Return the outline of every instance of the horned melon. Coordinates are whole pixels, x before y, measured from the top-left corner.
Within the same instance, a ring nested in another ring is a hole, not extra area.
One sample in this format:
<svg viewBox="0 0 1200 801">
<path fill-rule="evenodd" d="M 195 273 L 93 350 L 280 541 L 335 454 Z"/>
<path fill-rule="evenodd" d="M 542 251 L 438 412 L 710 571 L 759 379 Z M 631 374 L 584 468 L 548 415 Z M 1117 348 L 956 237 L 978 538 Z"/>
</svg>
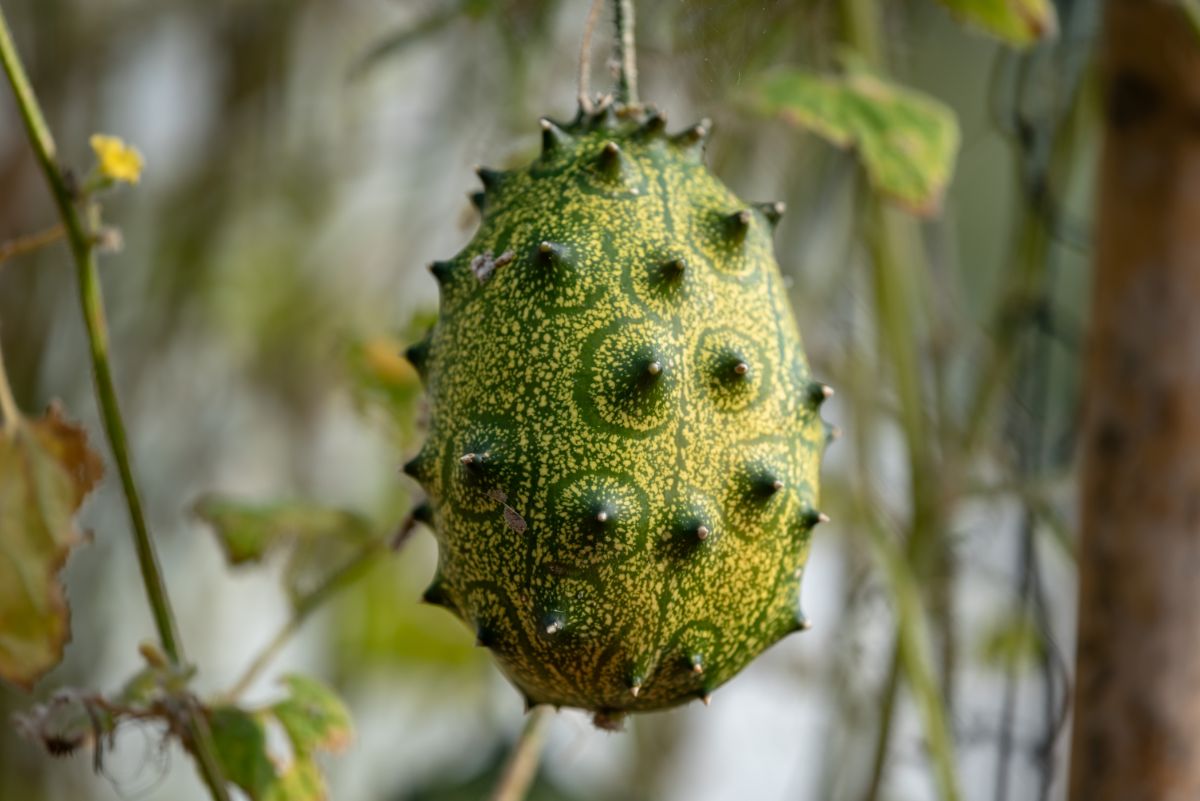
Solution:
<svg viewBox="0 0 1200 801">
<path fill-rule="evenodd" d="M 826 518 L 816 508 L 819 462 L 829 433 L 817 410 L 832 391 L 810 374 L 772 249 L 772 234 L 783 204 L 746 205 L 708 171 L 703 162 L 707 123 L 668 136 L 663 115 L 644 108 L 609 104 L 563 125 L 542 119 L 542 153 L 529 167 L 507 172 L 479 169 L 484 190 L 472 197 L 483 219 L 472 241 L 455 258 L 430 266 L 441 290 L 440 317 L 426 338 L 407 352 L 426 384 L 431 408 L 430 437 L 405 469 L 429 495 L 417 515 L 431 526 L 439 544 L 439 567 L 424 600 L 446 607 L 466 623 L 529 703 L 592 709 L 603 726 L 632 711 L 653 710 L 708 696 L 767 647 L 807 624 L 799 605 L 799 588 L 813 526 Z"/>
</svg>

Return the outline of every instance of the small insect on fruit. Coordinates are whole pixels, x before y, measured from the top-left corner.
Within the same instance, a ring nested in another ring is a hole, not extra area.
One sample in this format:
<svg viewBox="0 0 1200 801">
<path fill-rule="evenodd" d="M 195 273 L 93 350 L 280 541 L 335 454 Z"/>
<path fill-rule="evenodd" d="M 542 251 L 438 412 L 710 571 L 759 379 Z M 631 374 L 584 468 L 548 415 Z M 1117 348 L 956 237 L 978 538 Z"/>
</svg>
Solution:
<svg viewBox="0 0 1200 801">
<path fill-rule="evenodd" d="M 592 710 L 599 725 L 614 725 L 625 712 L 659 709 L 708 696 L 767 647 L 808 624 L 799 606 L 799 585 L 813 527 L 827 518 L 817 511 L 818 469 L 829 431 L 817 412 L 831 390 L 812 378 L 772 251 L 772 233 L 784 206 L 743 203 L 708 171 L 702 160 L 707 122 L 669 136 L 663 116 L 640 106 L 609 103 L 581 113 L 568 125 L 541 120 L 542 153 L 530 166 L 510 172 L 478 170 L 485 189 L 474 198 L 483 222 L 471 242 L 454 258 L 431 266 L 441 290 L 440 317 L 426 339 L 407 352 L 425 381 L 431 404 L 430 437 L 405 470 L 423 486 L 430 500 L 419 516 L 431 524 L 439 544 L 439 567 L 424 600 L 445 607 L 465 621 L 527 701 Z"/>
</svg>

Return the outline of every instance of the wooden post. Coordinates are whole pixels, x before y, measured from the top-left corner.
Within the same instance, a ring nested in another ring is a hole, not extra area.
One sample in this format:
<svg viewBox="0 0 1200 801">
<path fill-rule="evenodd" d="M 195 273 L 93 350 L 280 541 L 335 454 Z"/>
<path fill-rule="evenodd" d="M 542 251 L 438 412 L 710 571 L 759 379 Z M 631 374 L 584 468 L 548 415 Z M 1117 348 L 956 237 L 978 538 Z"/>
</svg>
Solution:
<svg viewBox="0 0 1200 801">
<path fill-rule="evenodd" d="M 1165 0 L 1108 0 L 1101 53 L 1105 139 L 1098 180 L 1094 283 L 1084 391 L 1080 597 L 1070 801 L 1195 801 L 1200 798 L 1200 36 L 1178 3 Z"/>
</svg>

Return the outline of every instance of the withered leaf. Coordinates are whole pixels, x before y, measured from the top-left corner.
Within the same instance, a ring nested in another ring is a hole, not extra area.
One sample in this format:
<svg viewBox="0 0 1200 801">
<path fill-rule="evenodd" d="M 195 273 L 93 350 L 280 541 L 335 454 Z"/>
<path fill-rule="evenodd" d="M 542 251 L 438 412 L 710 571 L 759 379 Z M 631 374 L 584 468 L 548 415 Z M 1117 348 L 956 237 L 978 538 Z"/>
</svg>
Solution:
<svg viewBox="0 0 1200 801">
<path fill-rule="evenodd" d="M 86 431 L 63 418 L 61 408 L 55 403 L 41 419 L 9 421 L 0 433 L 0 677 L 27 690 L 60 661 L 69 633 L 69 608 L 58 575 L 71 549 L 82 540 L 73 520 L 80 504 L 103 475 L 103 462 L 88 446 Z"/>
</svg>

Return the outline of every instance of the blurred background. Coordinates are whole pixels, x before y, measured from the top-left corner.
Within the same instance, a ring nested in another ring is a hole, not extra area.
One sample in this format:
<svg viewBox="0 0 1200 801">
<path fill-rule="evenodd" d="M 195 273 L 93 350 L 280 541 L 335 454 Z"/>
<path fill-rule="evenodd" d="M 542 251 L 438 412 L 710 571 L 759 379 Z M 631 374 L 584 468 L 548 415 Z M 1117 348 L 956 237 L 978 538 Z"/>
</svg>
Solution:
<svg viewBox="0 0 1200 801">
<path fill-rule="evenodd" d="M 824 414 L 845 433 L 826 455 L 822 506 L 835 522 L 818 530 L 802 594 L 815 629 L 783 641 L 715 695 L 712 703 L 631 719 L 622 734 L 597 731 L 585 715 L 565 710 L 553 719 L 535 798 L 592 800 L 935 799 L 924 703 L 896 652 L 900 599 L 887 561 L 901 555 L 930 645 L 930 671 L 954 737 L 957 775 L 969 799 L 1063 798 L 1074 597 L 1074 428 L 1089 256 L 1090 183 L 1097 142 L 1092 62 L 1099 4 L 1059 0 L 1057 38 L 1019 52 L 961 25 L 932 0 L 877 4 L 891 77 L 949 104 L 961 124 L 961 150 L 938 216 L 892 220 L 880 235 L 855 158 L 760 112 L 750 98 L 770 69 L 786 65 L 835 70 L 843 45 L 843 4 L 829 0 L 674 0 L 639 4 L 641 95 L 669 113 L 673 129 L 712 116 L 711 168 L 745 199 L 788 201 L 776 247 L 815 374 L 839 390 Z M 146 155 L 142 182 L 105 200 L 105 220 L 123 231 L 123 250 L 101 259 L 118 382 L 146 503 L 201 693 L 226 691 L 295 613 L 288 591 L 313 553 L 271 554 L 261 565 L 227 566 L 219 542 L 192 509 L 212 492 L 256 503 L 306 502 L 355 511 L 386 539 L 410 509 L 417 489 L 398 469 L 420 442 L 420 386 L 397 353 L 419 335 L 436 309 L 436 287 L 423 265 L 458 251 L 477 222 L 465 194 L 475 189 L 474 165 L 511 166 L 536 154 L 538 116 L 572 117 L 584 0 L 1 0 L 65 161 L 86 171 L 90 133 L 118 134 Z M 482 799 L 522 721 L 522 701 L 452 616 L 417 601 L 435 566 L 433 537 L 421 529 L 400 553 L 378 552 L 292 635 L 246 689 L 247 700 L 271 699 L 279 673 L 300 669 L 332 684 L 350 706 L 358 734 L 347 752 L 327 760 L 331 799 Z M 136 644 L 154 636 L 113 468 L 80 521 L 94 535 L 65 568 L 74 632 L 64 661 L 31 696 L 0 687 L 0 800 L 207 798 L 188 758 L 150 725 L 124 727 L 98 776 L 86 755 L 52 761 L 6 721 L 63 685 L 113 690 L 141 666 Z M 103 446 L 69 256 L 62 244 L 0 265 L 0 339 L 20 406 L 35 412 L 57 397 Z M 52 225 L 56 216 L 6 88 L 0 92 L 0 241 Z M 607 25 L 597 33 L 593 86 L 606 85 Z"/>
</svg>

